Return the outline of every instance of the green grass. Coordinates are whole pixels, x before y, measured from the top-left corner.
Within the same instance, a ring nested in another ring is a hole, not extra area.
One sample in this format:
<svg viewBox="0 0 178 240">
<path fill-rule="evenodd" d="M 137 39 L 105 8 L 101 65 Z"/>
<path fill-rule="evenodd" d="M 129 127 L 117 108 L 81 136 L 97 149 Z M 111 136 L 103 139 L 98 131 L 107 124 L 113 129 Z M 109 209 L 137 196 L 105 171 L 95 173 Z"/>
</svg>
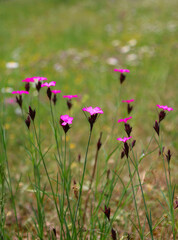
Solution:
<svg viewBox="0 0 178 240">
<path fill-rule="evenodd" d="M 12 0 L 7 1 L 0 1 L 0 71 L 0 89 L 10 87 L 14 90 L 23 89 L 22 79 L 33 76 L 46 76 L 48 80 L 57 82 L 57 89 L 61 90 L 63 94 L 78 94 L 82 97 L 80 101 L 75 101 L 72 113 L 75 120 L 71 131 L 70 138 L 72 161 L 76 161 L 79 153 L 84 157 L 87 141 L 86 132 L 88 128 L 85 117 L 80 109 L 85 106 L 100 106 L 104 111 L 104 117 L 100 117 L 91 141 L 91 149 L 94 149 L 99 133 L 103 130 L 103 139 L 105 143 L 98 165 L 98 169 L 102 168 L 105 163 L 101 162 L 117 144 L 115 139 L 125 134 L 116 120 L 127 116 L 124 104 L 120 104 L 117 110 L 116 106 L 119 86 L 117 74 L 113 72 L 113 68 L 127 68 L 131 71 L 122 87 L 120 99 L 135 99 L 132 125 L 134 137 L 137 141 L 137 155 L 141 155 L 152 134 L 154 121 L 157 117 L 156 104 L 167 105 L 176 109 L 165 118 L 162 128 L 164 133 L 163 141 L 165 146 L 173 152 L 171 163 L 173 183 L 176 183 L 176 159 L 178 155 L 177 130 L 177 124 L 178 116 L 176 112 L 178 101 L 176 92 L 177 86 L 177 40 L 178 36 L 177 19 L 177 11 L 178 4 L 176 0 L 166 1 L 158 0 L 154 1 L 144 0 L 133 1 L 117 0 L 113 1 L 101 0 L 96 1 L 86 0 L 82 1 L 32 0 Z M 15 187 L 21 174 L 20 189 L 16 200 L 19 204 L 17 206 L 18 211 L 26 216 L 22 220 L 22 232 L 29 223 L 29 227 L 32 232 L 31 216 L 28 212 L 29 202 L 25 208 L 24 203 L 28 200 L 30 187 L 28 175 L 32 177 L 33 168 L 23 144 L 28 144 L 27 130 L 20 116 L 15 114 L 16 106 L 5 105 L 3 110 L 5 98 L 12 96 L 8 93 L 4 94 L 1 90 L 0 95 L 1 110 L 0 115 L 0 121 L 6 130 L 7 149 L 12 181 Z M 156 199 L 161 197 L 157 192 L 157 186 L 164 187 L 165 183 L 162 176 L 163 166 L 156 153 L 153 158 L 147 158 L 140 166 L 140 171 L 144 175 L 147 183 L 153 191 L 153 200 L 148 193 L 147 200 L 153 209 L 153 214 L 157 220 L 161 216 L 156 208 L 157 204 Z M 51 134 L 50 117 L 46 113 L 49 109 L 47 97 L 43 94 L 40 112 L 41 128 L 41 138 L 44 149 L 48 148 L 50 144 L 55 142 Z M 133 226 L 127 219 L 132 213 L 126 204 L 118 218 L 118 225 L 117 229 L 121 232 L 120 237 L 125 231 L 133 232 Z M 53 154 L 56 150 L 54 144 L 51 151 L 47 157 L 47 163 L 51 174 L 55 172 L 55 162 Z M 68 112 L 65 101 L 61 98 L 56 108 L 56 117 Z M 108 164 L 108 168 L 114 169 L 115 164 L 121 167 L 120 154 L 116 153 Z M 87 180 L 90 176 L 95 150 L 91 150 L 86 171 Z M 19 69 L 6 69 L 6 62 L 15 61 L 19 63 Z M 130 52 L 122 53 L 123 46 L 128 46 L 131 39 L 137 40 L 136 46 L 130 46 Z M 9 202 L 10 195 L 7 195 L 6 213 L 13 215 Z M 106 141 L 112 127 L 115 112 L 117 113 L 114 128 L 113 135 Z M 107 62 L 112 56 L 119 61 L 115 66 L 111 66 Z M 37 97 L 26 102 L 26 108 L 31 101 L 37 108 Z M 74 163 L 73 174 L 77 176 L 78 162 L 76 167 Z M 161 227 L 164 234 L 169 223 L 164 222 L 165 226 Z M 96 182 L 101 186 L 99 169 Z M 49 212 L 49 223 L 53 222 L 53 218 Z M 9 226 L 13 233 L 15 222 Z M 47 182 L 44 174 L 41 182 Z M 123 178 L 128 171 L 124 168 Z M 136 61 L 128 58 L 136 56 Z M 115 189 L 114 196 L 120 191 Z M 3 151 L 1 146 L 0 153 L 2 157 Z M 55 66 L 61 68 L 56 71 Z M 113 43 L 119 41 L 117 46 Z M 154 149 L 154 143 L 150 146 Z M 156 181 L 152 180 L 155 175 Z"/>
</svg>

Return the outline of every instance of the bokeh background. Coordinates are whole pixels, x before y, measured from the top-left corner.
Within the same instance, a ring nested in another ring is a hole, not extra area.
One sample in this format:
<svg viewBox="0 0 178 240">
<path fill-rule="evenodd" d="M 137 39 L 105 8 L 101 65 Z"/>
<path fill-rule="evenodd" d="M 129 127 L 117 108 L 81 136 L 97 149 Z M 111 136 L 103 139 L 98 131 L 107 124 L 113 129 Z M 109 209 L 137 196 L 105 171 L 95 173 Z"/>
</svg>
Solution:
<svg viewBox="0 0 178 240">
<path fill-rule="evenodd" d="M 176 162 L 178 146 L 177 135 L 178 116 L 176 112 L 178 103 L 177 92 L 177 81 L 178 17 L 177 13 L 178 5 L 177 0 L 95 0 L 65 0 L 0 0 L 0 72 L 1 120 L 6 130 L 8 156 L 14 181 L 22 174 L 21 191 L 25 193 L 24 198 L 29 187 L 27 183 L 29 171 L 31 166 L 23 144 L 26 140 L 27 130 L 22 120 L 17 104 L 10 104 L 8 99 L 12 97 L 11 92 L 15 90 L 23 90 L 24 86 L 21 80 L 33 76 L 42 76 L 47 77 L 49 81 L 57 81 L 56 88 L 61 90 L 63 94 L 78 94 L 79 98 L 75 100 L 72 113 L 74 121 L 70 137 L 70 148 L 74 159 L 77 159 L 78 154 L 84 155 L 86 142 L 86 134 L 88 127 L 86 120 L 81 110 L 83 106 L 99 106 L 104 110 L 104 114 L 99 120 L 94 135 L 92 144 L 95 145 L 100 132 L 103 131 L 103 140 L 105 144 L 103 155 L 116 145 L 116 137 L 122 137 L 124 133 L 121 126 L 117 123 L 117 119 L 126 117 L 126 105 L 121 103 L 117 106 L 119 87 L 118 74 L 113 71 L 114 68 L 126 68 L 130 69 L 119 96 L 120 100 L 135 98 L 132 124 L 134 136 L 137 140 L 137 151 L 140 156 L 144 151 L 144 146 L 148 143 L 153 132 L 153 125 L 157 115 L 156 104 L 165 105 L 174 108 L 173 112 L 169 113 L 162 125 L 163 139 L 166 149 L 170 148 L 173 153 L 171 164 L 175 183 L 176 175 Z M 50 121 L 48 100 L 45 93 L 41 96 L 41 104 L 40 117 L 44 149 L 48 147 L 52 140 L 51 130 L 49 122 Z M 149 158 L 143 166 L 153 171 L 157 163 L 161 173 L 162 164 L 157 155 L 153 158 Z M 56 116 L 67 113 L 66 103 L 61 97 L 56 108 Z M 32 87 L 31 92 L 31 98 L 26 102 L 26 106 L 38 100 L 36 92 Z M 53 164 L 48 156 L 49 167 L 53 172 Z M 111 135 L 113 124 L 114 122 L 114 129 Z M 92 162 L 93 156 L 90 156 Z"/>
</svg>

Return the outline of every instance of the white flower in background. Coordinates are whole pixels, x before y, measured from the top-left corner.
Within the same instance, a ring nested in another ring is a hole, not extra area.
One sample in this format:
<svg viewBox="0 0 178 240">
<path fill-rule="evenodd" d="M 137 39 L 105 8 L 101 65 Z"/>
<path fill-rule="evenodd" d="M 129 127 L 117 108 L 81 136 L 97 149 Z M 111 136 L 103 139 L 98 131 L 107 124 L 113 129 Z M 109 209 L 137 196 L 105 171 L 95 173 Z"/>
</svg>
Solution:
<svg viewBox="0 0 178 240">
<path fill-rule="evenodd" d="M 112 65 L 117 65 L 118 63 L 118 59 L 114 58 L 115 57 L 111 57 L 106 60 L 107 64 Z"/>
<path fill-rule="evenodd" d="M 120 50 L 121 53 L 128 53 L 130 50 L 130 46 L 126 45 L 128 46 L 123 46 Z"/>
<path fill-rule="evenodd" d="M 127 60 L 129 61 L 133 61 L 137 60 L 137 55 L 135 54 L 131 54 L 127 55 Z"/>
<path fill-rule="evenodd" d="M 57 63 L 55 64 L 54 65 L 54 69 L 58 72 L 62 72 L 63 70 L 63 66 Z"/>
<path fill-rule="evenodd" d="M 20 107 L 18 107 L 15 109 L 15 113 L 18 115 L 22 115 L 22 111 Z"/>
<path fill-rule="evenodd" d="M 128 41 L 128 44 L 133 47 L 134 46 L 137 44 L 137 40 L 135 39 L 130 39 L 132 40 Z"/>
<path fill-rule="evenodd" d="M 13 88 L 8 87 L 6 88 L 2 88 L 1 91 L 3 93 L 12 93 L 13 89 Z"/>
<path fill-rule="evenodd" d="M 6 64 L 6 68 L 11 69 L 15 69 L 19 67 L 19 63 L 17 62 L 12 62 L 14 61 L 11 62 L 7 62 Z"/>
<path fill-rule="evenodd" d="M 120 41 L 118 40 L 113 40 L 112 42 L 112 46 L 117 47 L 120 45 Z"/>
</svg>

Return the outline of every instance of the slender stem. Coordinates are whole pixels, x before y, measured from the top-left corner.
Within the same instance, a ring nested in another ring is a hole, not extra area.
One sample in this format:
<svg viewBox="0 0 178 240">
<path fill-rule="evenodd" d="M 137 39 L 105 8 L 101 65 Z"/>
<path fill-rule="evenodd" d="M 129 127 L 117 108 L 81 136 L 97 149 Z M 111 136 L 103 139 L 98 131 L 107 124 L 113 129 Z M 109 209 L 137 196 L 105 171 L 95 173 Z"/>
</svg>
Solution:
<svg viewBox="0 0 178 240">
<path fill-rule="evenodd" d="M 46 163 L 45 163 L 43 155 L 41 151 L 41 147 L 39 142 L 38 139 L 36 130 L 34 122 L 33 121 L 34 130 L 36 138 L 36 139 L 38 146 L 40 155 L 45 169 L 45 171 L 50 185 L 50 189 L 51 188 L 54 201 L 58 216 L 60 223 L 62 223 L 61 214 L 60 216 L 59 210 L 57 204 L 57 203 L 54 192 L 51 181 L 49 175 L 46 165 Z M 65 235 L 65 233 L 62 225 L 62 230 Z M 69 231 L 68 233 L 70 237 Z M 67 230 L 68 231 L 68 228 Z"/>
<path fill-rule="evenodd" d="M 130 177 L 132 190 L 134 201 L 136 212 L 138 221 L 140 232 L 139 232 L 141 239 L 143 239 L 143 235 L 141 231 L 141 227 L 140 220 L 138 212 L 137 204 L 135 194 L 134 188 L 133 184 L 131 171 L 130 166 L 129 160 L 127 157 L 127 162 L 128 166 L 129 174 Z"/>
<path fill-rule="evenodd" d="M 78 200 L 76 209 L 75 213 L 74 222 L 72 233 L 72 238 L 73 240 L 74 228 L 77 216 L 78 209 L 80 204 L 80 202 L 82 191 L 84 179 L 86 167 L 87 159 L 88 151 L 90 143 L 92 131 L 91 129 L 90 131 L 88 140 L 88 144 L 87 145 L 85 157 L 83 170 L 82 177 L 80 184 L 80 188 Z"/>
</svg>

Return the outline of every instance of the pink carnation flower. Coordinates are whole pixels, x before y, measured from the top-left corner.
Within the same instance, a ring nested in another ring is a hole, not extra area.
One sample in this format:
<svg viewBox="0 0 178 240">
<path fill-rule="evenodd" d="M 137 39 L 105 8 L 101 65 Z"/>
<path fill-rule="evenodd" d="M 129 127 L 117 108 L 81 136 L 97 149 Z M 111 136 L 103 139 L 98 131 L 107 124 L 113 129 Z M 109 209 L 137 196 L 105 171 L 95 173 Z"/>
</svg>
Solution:
<svg viewBox="0 0 178 240">
<path fill-rule="evenodd" d="M 129 73 L 131 71 L 127 69 L 114 69 L 114 71 L 122 73 L 126 72 Z"/>
<path fill-rule="evenodd" d="M 77 95 L 64 95 L 63 98 L 69 98 L 67 99 L 77 98 L 79 96 Z"/>
<path fill-rule="evenodd" d="M 132 118 L 133 117 L 127 117 L 129 118 L 120 119 L 119 118 L 118 123 L 122 122 L 126 123 L 128 120 Z"/>
<path fill-rule="evenodd" d="M 19 94 L 20 95 L 25 94 L 29 94 L 29 92 L 27 91 L 22 90 L 20 91 L 13 91 L 12 94 Z"/>
<path fill-rule="evenodd" d="M 48 79 L 46 77 L 42 77 L 36 76 L 32 78 L 35 82 L 35 80 L 38 81 L 43 81 Z"/>
<path fill-rule="evenodd" d="M 81 110 L 86 111 L 88 112 L 92 115 L 100 113 L 101 114 L 103 114 L 103 110 L 102 112 L 101 108 L 97 107 L 93 108 L 90 106 L 91 107 L 86 107 Z"/>
<path fill-rule="evenodd" d="M 69 117 L 69 115 L 61 115 L 61 117 L 60 117 L 63 122 L 61 125 L 64 126 L 68 124 L 72 124 L 73 117 Z"/>
<path fill-rule="evenodd" d="M 57 82 L 53 81 L 49 83 L 45 82 L 44 84 L 41 84 L 41 88 L 42 87 L 48 86 L 46 87 L 55 86 L 57 84 L 55 83 Z"/>
<path fill-rule="evenodd" d="M 121 138 L 117 138 L 118 141 L 126 142 L 128 140 L 132 138 L 132 136 L 128 137 L 124 137 L 123 139 Z"/>
<path fill-rule="evenodd" d="M 134 99 L 129 99 L 131 100 L 122 100 L 122 102 L 124 102 L 129 103 L 134 101 Z"/>
<path fill-rule="evenodd" d="M 157 107 L 162 109 L 165 110 L 169 111 L 173 111 L 173 108 L 166 106 L 161 105 L 157 105 Z"/>
<path fill-rule="evenodd" d="M 55 94 L 60 93 L 62 91 L 60 90 L 51 90 L 51 92 L 53 92 Z"/>
<path fill-rule="evenodd" d="M 32 78 L 27 78 L 21 81 L 24 82 L 34 82 L 33 76 Z"/>
</svg>

